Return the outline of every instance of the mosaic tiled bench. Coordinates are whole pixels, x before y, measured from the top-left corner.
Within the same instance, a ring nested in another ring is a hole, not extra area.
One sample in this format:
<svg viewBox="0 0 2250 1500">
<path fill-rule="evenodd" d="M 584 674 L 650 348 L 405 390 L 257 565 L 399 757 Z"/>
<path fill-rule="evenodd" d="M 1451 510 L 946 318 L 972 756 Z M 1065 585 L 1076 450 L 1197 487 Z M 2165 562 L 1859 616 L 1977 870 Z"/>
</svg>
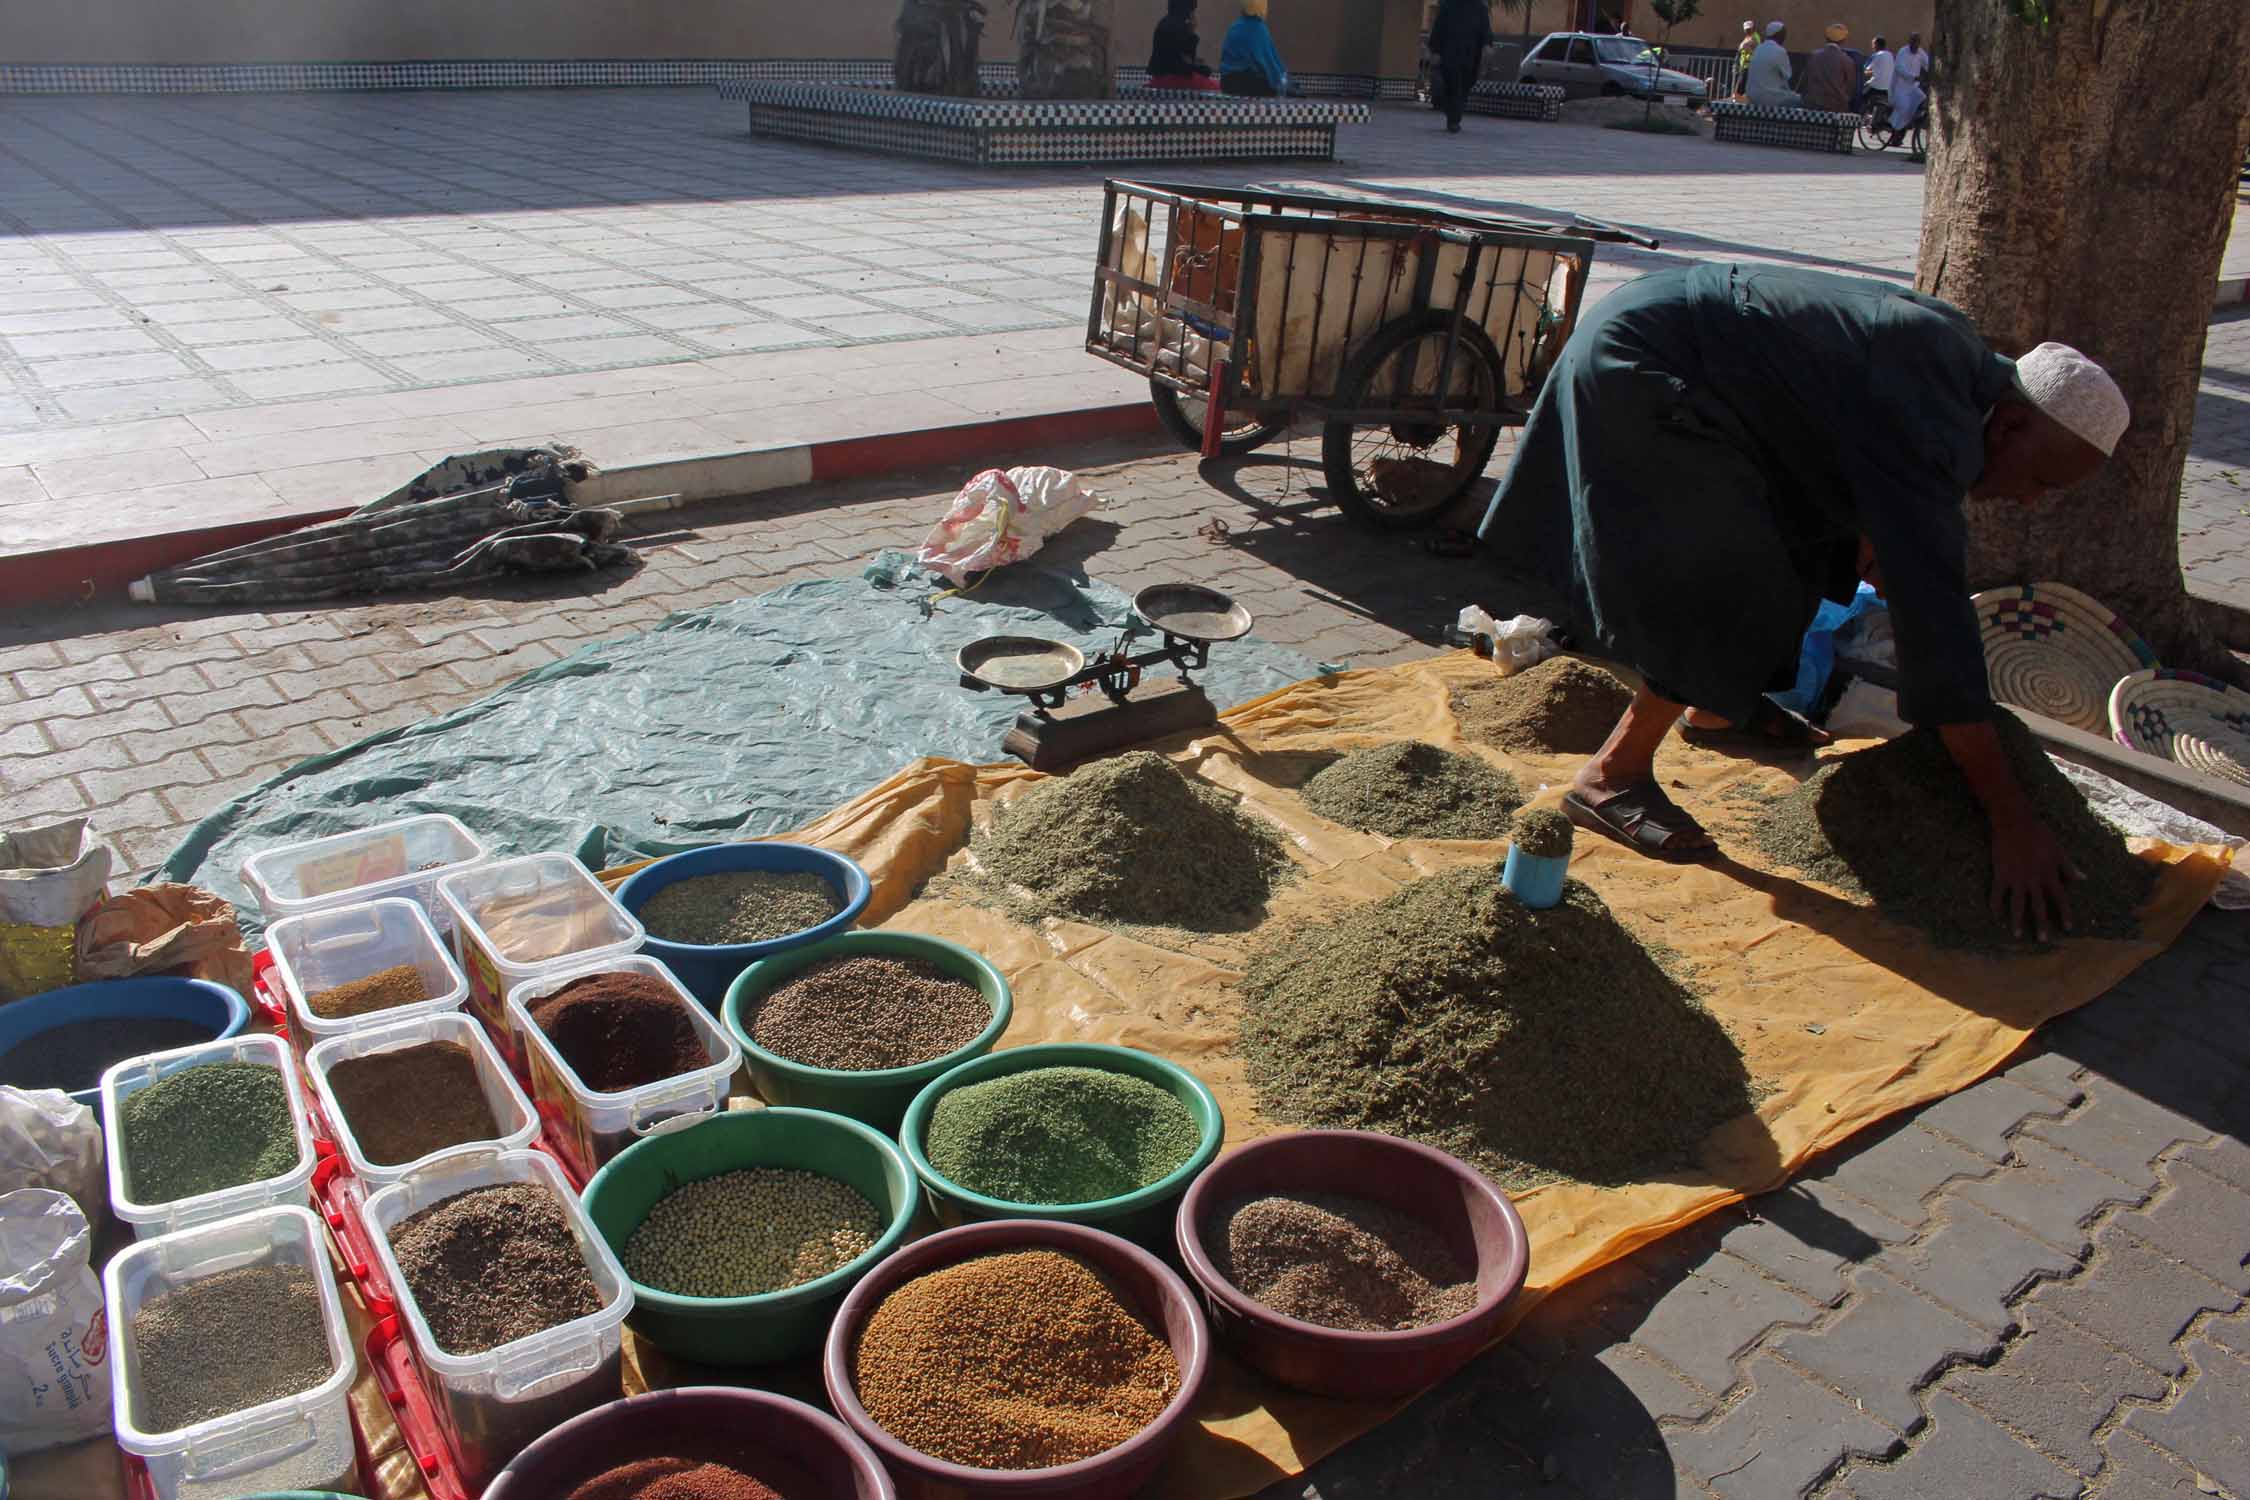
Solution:
<svg viewBox="0 0 2250 1500">
<path fill-rule="evenodd" d="M 1864 117 L 1853 114 L 1800 109 L 1775 109 L 1722 100 L 1711 105 L 1715 140 L 1849 154 L 1853 151 L 1855 134 Z"/>
<path fill-rule="evenodd" d="M 28 64 L 0 62 L 0 93 L 191 93 L 676 86 L 748 81 L 848 84 L 887 87 L 893 79 L 890 58 L 767 59 L 535 59 L 364 62 L 184 64 Z M 1308 72 L 1293 76 L 1307 97 L 1412 101 L 1416 95 L 1414 78 Z M 981 62 L 980 77 L 987 87 L 1012 87 L 1017 73 L 1013 62 Z M 1146 68 L 1135 66 L 1115 69 L 1119 89 L 1145 86 Z"/>
<path fill-rule="evenodd" d="M 1565 92 L 1561 87 L 1522 83 L 1483 82 L 1473 86 L 1463 108 L 1469 113 L 1505 118 L 1551 122 L 1559 119 Z"/>
<path fill-rule="evenodd" d="M 1333 160 L 1337 125 L 1366 122 L 1370 111 L 1365 104 L 1303 99 L 1258 100 L 1142 90 L 1144 97 L 1084 102 L 1018 100 L 988 82 L 986 95 L 975 100 L 899 94 L 883 87 L 744 81 L 720 84 L 720 97 L 747 105 L 752 135 L 926 157 L 978 165 L 1045 165 L 1245 159 Z"/>
</svg>

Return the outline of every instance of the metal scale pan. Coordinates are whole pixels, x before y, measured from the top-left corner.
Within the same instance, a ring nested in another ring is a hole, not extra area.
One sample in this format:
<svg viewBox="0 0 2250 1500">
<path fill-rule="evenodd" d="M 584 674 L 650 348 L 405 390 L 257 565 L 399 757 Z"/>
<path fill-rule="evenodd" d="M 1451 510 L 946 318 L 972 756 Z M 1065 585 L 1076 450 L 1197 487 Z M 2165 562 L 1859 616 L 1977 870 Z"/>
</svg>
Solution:
<svg viewBox="0 0 2250 1500">
<path fill-rule="evenodd" d="M 1172 638 L 1205 644 L 1235 640 L 1249 633 L 1254 621 L 1247 608 L 1220 591 L 1194 584 L 1171 583 L 1148 587 L 1134 597 L 1135 612 L 1151 626 Z"/>
<path fill-rule="evenodd" d="M 977 685 L 1018 694 L 1048 693 L 1065 686 L 1085 670 L 1084 653 L 1067 643 L 1043 638 L 1005 635 L 979 639 L 960 648 L 955 662 L 963 678 Z"/>
</svg>

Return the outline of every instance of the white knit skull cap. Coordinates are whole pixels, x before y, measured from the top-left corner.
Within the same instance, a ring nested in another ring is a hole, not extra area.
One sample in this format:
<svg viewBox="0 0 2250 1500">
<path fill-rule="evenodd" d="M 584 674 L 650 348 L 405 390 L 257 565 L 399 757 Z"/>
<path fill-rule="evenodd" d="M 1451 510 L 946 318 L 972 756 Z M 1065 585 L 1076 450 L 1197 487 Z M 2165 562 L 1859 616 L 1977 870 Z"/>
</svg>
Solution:
<svg viewBox="0 0 2250 1500">
<path fill-rule="evenodd" d="M 2018 382 L 2035 407 L 2106 455 L 2111 455 L 2130 421 L 2129 403 L 2109 373 L 2076 349 L 2057 342 L 2044 342 L 2016 361 Z"/>
<path fill-rule="evenodd" d="M 1768 23 L 1764 30 L 1764 34 L 1767 38 L 1771 38 L 1785 30 L 1785 23 L 1780 20 L 1776 20 Z"/>
</svg>

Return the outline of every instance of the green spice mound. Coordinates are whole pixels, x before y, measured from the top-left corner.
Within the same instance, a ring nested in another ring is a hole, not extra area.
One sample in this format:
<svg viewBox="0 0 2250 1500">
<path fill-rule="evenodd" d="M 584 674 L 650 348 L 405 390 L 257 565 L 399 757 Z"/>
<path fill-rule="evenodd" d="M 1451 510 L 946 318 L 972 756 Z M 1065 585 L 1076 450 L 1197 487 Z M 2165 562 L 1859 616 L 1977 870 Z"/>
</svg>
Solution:
<svg viewBox="0 0 2250 1500">
<path fill-rule="evenodd" d="M 1201 1142 L 1201 1132 L 1188 1108 L 1167 1090 L 1137 1077 L 1096 1068 L 1053 1067 L 1032 1070 L 954 1089 L 941 1096 L 933 1109 L 924 1148 L 931 1162 L 947 1179 L 986 1196 L 1023 1204 L 1078 1204 L 1120 1196 L 1161 1180 L 1192 1156 Z"/>
<path fill-rule="evenodd" d="M 142 1204 L 166 1203 L 280 1176 L 298 1166 L 298 1149 L 283 1078 L 278 1069 L 256 1062 L 215 1062 L 188 1067 L 126 1097 L 120 1109 L 124 1177 L 133 1201 Z"/>
<path fill-rule="evenodd" d="M 1029 893 L 1031 914 L 1201 931 L 1228 930 L 1253 921 L 1276 886 L 1295 872 L 1279 830 L 1243 812 L 1229 795 L 1188 778 L 1160 755 L 1139 750 L 1045 781 L 997 812 L 994 826 L 976 840 L 973 852 L 989 878 Z"/>
<path fill-rule="evenodd" d="M 1305 806 L 1328 821 L 1394 838 L 1497 839 L 1506 836 L 1511 816 L 1525 799 L 1516 778 L 1476 758 L 1412 740 L 1359 750 L 1344 756 L 1311 778 L 1300 791 Z"/>
<path fill-rule="evenodd" d="M 1560 905 L 1539 912 L 1502 896 L 1493 867 L 1471 865 L 1424 878 L 1323 925 L 1279 935 L 1254 953 L 1240 987 L 1246 1006 L 1241 1041 L 1262 1112 L 1277 1120 L 1302 1125 L 1370 1129 L 1417 1139 L 1463 1157 L 1513 1191 L 1564 1177 L 1605 1186 L 1638 1181 L 1692 1165 L 1711 1130 L 1753 1108 L 1753 1087 L 1734 1040 L 1584 885 L 1570 881 Z"/>
<path fill-rule="evenodd" d="M 1512 752 L 1590 754 L 1601 747 L 1634 695 L 1630 687 L 1608 672 L 1568 657 L 1555 657 L 1517 674 L 1461 689 L 1452 695 L 1451 706 L 1465 738 Z"/>
<path fill-rule="evenodd" d="M 1755 841 L 1769 859 L 1872 904 L 1886 916 L 1921 929 L 1941 948 L 1999 950 L 2021 946 L 1989 912 L 1992 869 L 1988 822 L 1936 732 L 1922 729 L 1833 760 L 1771 807 L 1755 828 Z M 2015 777 L 2085 879 L 2069 884 L 2074 936 L 2128 938 L 2139 934 L 2137 912 L 2158 877 L 2158 867 L 2129 853 L 2121 834 L 2092 811 L 2015 715 L 2000 710 L 1994 722 Z"/>
<path fill-rule="evenodd" d="M 1527 856 L 1538 858 L 1555 858 L 1569 855 L 1573 846 L 1573 828 L 1566 816 L 1553 808 L 1541 808 L 1524 814 L 1517 820 L 1512 836 L 1513 844 Z"/>
</svg>

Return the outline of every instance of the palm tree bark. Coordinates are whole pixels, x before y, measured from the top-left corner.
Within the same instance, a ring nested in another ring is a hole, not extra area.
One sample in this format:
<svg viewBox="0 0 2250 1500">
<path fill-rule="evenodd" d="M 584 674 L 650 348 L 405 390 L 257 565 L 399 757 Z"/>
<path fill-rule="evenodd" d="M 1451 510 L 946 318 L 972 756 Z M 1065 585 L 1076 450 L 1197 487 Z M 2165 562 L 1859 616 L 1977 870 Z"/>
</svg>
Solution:
<svg viewBox="0 0 2250 1500">
<path fill-rule="evenodd" d="M 2217 279 L 2231 226 L 2250 117 L 2250 4 L 2242 0 L 2051 0 L 2043 25 L 1996 0 L 1938 0 L 1931 51 L 1941 75 L 1933 92 L 1931 144 L 1917 287 L 1961 306 L 2000 351 L 2016 355 L 2049 338 L 2077 346 L 2109 368 L 2134 406 L 2134 423 L 2098 478 L 2034 509 L 1971 502 L 1971 576 L 1975 587 L 2050 579 L 2073 584 L 2109 604 L 2148 638 L 2168 664 L 2231 669 L 2212 624 L 2187 596 L 2179 567 L 2178 506 Z"/>
<path fill-rule="evenodd" d="M 1024 99 L 1104 99 L 1114 92 L 1110 47 L 1115 0 L 1016 0 L 1016 33 L 1019 46 L 1018 78 Z"/>
</svg>

